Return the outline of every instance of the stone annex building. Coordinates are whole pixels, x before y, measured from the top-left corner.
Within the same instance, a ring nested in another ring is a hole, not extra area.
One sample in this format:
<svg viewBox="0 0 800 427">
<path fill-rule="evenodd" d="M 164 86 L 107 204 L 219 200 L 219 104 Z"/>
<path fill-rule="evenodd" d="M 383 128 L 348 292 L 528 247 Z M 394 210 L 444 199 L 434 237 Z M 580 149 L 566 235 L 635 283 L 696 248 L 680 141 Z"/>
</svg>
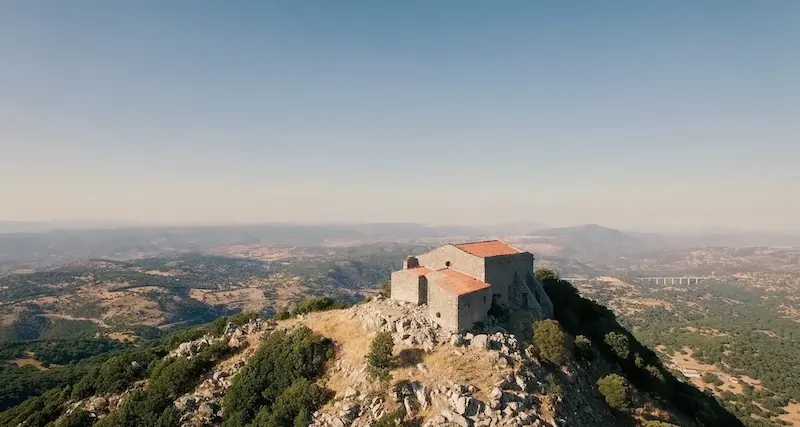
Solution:
<svg viewBox="0 0 800 427">
<path fill-rule="evenodd" d="M 490 240 L 457 244 L 448 244 L 420 255 L 407 257 L 402 270 L 391 272 L 391 298 L 419 305 L 426 304 L 429 317 L 447 330 L 460 332 L 472 328 L 475 323 L 484 321 L 493 303 L 512 309 L 529 309 L 540 319 L 552 317 L 553 311 L 552 303 L 533 273 L 535 257 L 529 252 L 522 251 L 500 240 Z"/>
</svg>

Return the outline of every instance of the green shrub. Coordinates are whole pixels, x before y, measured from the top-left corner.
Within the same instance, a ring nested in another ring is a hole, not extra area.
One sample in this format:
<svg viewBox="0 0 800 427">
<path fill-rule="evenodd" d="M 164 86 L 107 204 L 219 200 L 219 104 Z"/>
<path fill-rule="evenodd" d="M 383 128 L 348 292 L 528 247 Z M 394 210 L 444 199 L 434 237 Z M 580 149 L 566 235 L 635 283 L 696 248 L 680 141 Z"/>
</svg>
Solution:
<svg viewBox="0 0 800 427">
<path fill-rule="evenodd" d="M 552 374 L 548 374 L 546 378 L 547 383 L 546 390 L 547 395 L 559 396 L 563 396 L 563 390 L 557 378 Z"/>
<path fill-rule="evenodd" d="M 387 382 L 390 378 L 390 372 L 394 343 L 391 333 L 387 332 L 379 332 L 372 341 L 370 351 L 367 357 L 369 371 L 374 378 Z"/>
<path fill-rule="evenodd" d="M 624 335 L 613 331 L 606 334 L 603 340 L 620 359 L 627 359 L 630 353 L 628 338 Z"/>
<path fill-rule="evenodd" d="M 275 422 L 289 418 L 293 414 L 293 423 L 305 422 L 303 413 L 286 401 L 291 396 L 301 396 L 306 403 L 310 402 L 316 405 L 320 396 L 308 387 L 304 389 L 302 385 L 293 386 L 296 382 L 304 380 L 313 381 L 323 373 L 324 364 L 333 354 L 332 342 L 316 334 L 306 327 L 301 327 L 291 331 L 276 331 L 269 334 L 263 341 L 260 347 L 240 372 L 235 376 L 231 385 L 224 397 L 222 404 L 225 418 L 224 427 L 243 427 L 258 415 L 262 421 L 272 420 L 274 408 L 280 409 L 274 418 Z M 307 409 L 312 413 L 317 407 L 309 404 Z M 291 388 L 285 398 L 280 397 Z M 282 401 L 278 407 L 278 399 Z"/>
<path fill-rule="evenodd" d="M 542 358 L 557 365 L 563 365 L 567 363 L 568 359 L 567 336 L 557 321 L 549 319 L 534 323 L 534 333 L 533 340 Z"/>
<path fill-rule="evenodd" d="M 719 386 L 725 383 L 718 377 L 718 376 L 713 373 L 710 372 L 703 375 L 702 380 L 707 383 Z"/>
<path fill-rule="evenodd" d="M 673 424 L 661 421 L 653 420 L 649 420 L 651 421 L 645 421 L 642 425 L 642 427 L 678 427 L 674 424 Z"/>
<path fill-rule="evenodd" d="M 329 393 L 307 379 L 302 378 L 295 381 L 279 395 L 272 407 L 263 407 L 255 418 L 254 425 L 268 427 L 282 427 L 286 426 L 305 427 L 311 423 L 313 411 L 329 398 Z"/>
<path fill-rule="evenodd" d="M 575 353 L 577 358 L 590 362 L 592 362 L 596 360 L 598 356 L 597 350 L 594 347 L 592 343 L 586 336 L 582 335 L 578 335 L 575 339 Z"/>
<path fill-rule="evenodd" d="M 55 425 L 57 427 L 84 427 L 91 426 L 95 423 L 95 418 L 91 416 L 90 412 L 80 409 L 78 409 L 67 415 L 61 418 Z"/>
<path fill-rule="evenodd" d="M 394 411 L 385 414 L 378 420 L 373 424 L 373 427 L 398 427 L 403 425 L 402 422 L 405 416 L 405 409 L 401 406 L 400 408 Z"/>
<path fill-rule="evenodd" d="M 537 280 L 544 281 L 556 281 L 560 280 L 560 279 L 557 273 L 550 269 L 541 268 L 535 271 L 535 276 Z"/>
<path fill-rule="evenodd" d="M 629 386 L 626 379 L 616 374 L 611 374 L 597 381 L 598 390 L 603 396 L 607 404 L 612 408 L 619 411 L 627 411 L 629 408 L 631 399 Z"/>
<path fill-rule="evenodd" d="M 310 312 L 325 311 L 333 309 L 345 308 L 346 306 L 328 297 L 309 297 L 300 301 L 293 312 L 294 315 L 310 313 Z"/>
</svg>

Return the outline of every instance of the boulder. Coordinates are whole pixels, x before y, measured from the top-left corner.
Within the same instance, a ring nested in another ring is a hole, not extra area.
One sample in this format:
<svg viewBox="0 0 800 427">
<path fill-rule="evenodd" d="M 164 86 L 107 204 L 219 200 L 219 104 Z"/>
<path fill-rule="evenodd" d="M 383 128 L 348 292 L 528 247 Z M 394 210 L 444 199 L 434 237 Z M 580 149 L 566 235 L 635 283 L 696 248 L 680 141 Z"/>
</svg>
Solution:
<svg viewBox="0 0 800 427">
<path fill-rule="evenodd" d="M 472 348 L 481 349 L 487 349 L 488 347 L 488 336 L 483 334 L 478 334 L 480 335 L 475 335 L 472 339 L 470 344 Z"/>
</svg>

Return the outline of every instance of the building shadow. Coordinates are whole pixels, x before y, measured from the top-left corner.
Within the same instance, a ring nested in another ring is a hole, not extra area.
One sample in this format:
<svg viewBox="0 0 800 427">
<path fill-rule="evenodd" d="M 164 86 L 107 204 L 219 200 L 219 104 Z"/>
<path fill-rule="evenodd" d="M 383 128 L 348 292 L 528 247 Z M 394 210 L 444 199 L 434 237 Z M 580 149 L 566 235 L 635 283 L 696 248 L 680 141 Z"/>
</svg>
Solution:
<svg viewBox="0 0 800 427">
<path fill-rule="evenodd" d="M 408 349 L 404 349 L 400 351 L 396 358 L 396 367 L 399 368 L 410 367 L 415 366 L 423 361 L 424 352 L 422 349 L 414 348 L 410 348 Z"/>
</svg>

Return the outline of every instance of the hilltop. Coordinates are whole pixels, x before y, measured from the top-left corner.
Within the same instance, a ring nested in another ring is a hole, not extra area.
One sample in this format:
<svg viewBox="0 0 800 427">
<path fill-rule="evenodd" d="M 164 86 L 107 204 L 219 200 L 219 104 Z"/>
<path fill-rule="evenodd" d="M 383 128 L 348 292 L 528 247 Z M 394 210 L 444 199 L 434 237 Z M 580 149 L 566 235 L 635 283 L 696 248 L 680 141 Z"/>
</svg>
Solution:
<svg viewBox="0 0 800 427">
<path fill-rule="evenodd" d="M 428 319 L 418 307 L 380 297 L 345 309 L 322 297 L 303 301 L 290 313 L 282 313 L 273 321 L 245 315 L 225 319 L 165 338 L 156 347 L 127 350 L 87 369 L 87 373 L 0 414 L 0 424 L 34 426 L 55 422 L 55 426 L 245 426 L 388 426 L 392 425 L 459 426 L 617 426 L 693 426 L 742 425 L 710 397 L 674 379 L 650 350 L 643 348 L 604 307 L 580 298 L 570 284 L 546 275 L 541 277 L 555 305 L 557 322 L 550 320 L 523 326 L 496 317 L 464 334 L 449 334 Z M 376 342 L 388 336 L 392 342 L 385 377 L 375 377 L 370 360 Z M 529 335 L 535 325 L 537 336 Z"/>
</svg>

